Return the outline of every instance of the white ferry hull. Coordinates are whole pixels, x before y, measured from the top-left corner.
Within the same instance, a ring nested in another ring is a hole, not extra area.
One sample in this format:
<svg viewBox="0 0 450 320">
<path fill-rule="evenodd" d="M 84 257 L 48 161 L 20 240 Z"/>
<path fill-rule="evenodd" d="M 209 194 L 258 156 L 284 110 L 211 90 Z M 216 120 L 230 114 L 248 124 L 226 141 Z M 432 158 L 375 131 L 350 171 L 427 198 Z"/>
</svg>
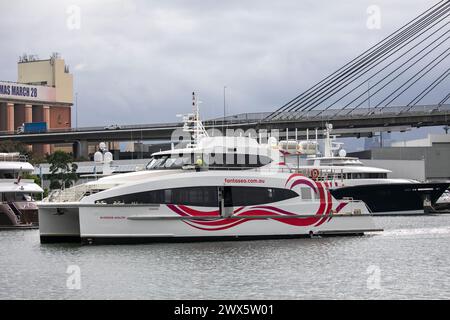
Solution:
<svg viewBox="0 0 450 320">
<path fill-rule="evenodd" d="M 186 198 L 177 204 L 178 198 L 173 198 L 173 202 L 158 198 L 158 203 L 136 203 L 132 200 L 128 203 L 116 201 L 130 195 L 140 195 L 137 199 L 149 200 L 148 187 L 153 185 L 152 181 L 136 184 L 98 193 L 88 197 L 90 201 L 78 202 L 42 202 L 38 204 L 41 224 L 40 233 L 42 242 L 73 240 L 85 243 L 119 242 L 212 240 L 221 239 L 252 238 L 273 238 L 318 235 L 341 235 L 360 234 L 370 231 L 378 231 L 365 204 L 361 201 L 335 200 L 324 183 L 314 181 L 297 174 L 286 175 L 280 174 L 263 176 L 257 173 L 230 173 L 225 176 L 221 172 L 211 173 L 186 173 L 173 176 L 159 181 L 158 189 L 149 189 L 161 191 L 169 190 L 174 185 L 187 191 L 196 186 L 210 186 L 218 191 L 225 192 L 223 188 L 243 188 L 246 193 L 255 188 L 279 188 L 276 190 L 288 190 L 290 197 L 280 201 L 266 202 L 262 200 L 248 199 L 240 193 L 241 201 L 234 198 L 233 205 L 215 201 L 202 203 L 211 203 L 213 206 L 203 206 L 187 205 L 190 200 Z M 310 194 L 303 198 L 300 193 Z"/>
<path fill-rule="evenodd" d="M 316 235 L 359 235 L 365 232 L 378 231 L 371 216 L 367 214 L 352 214 L 354 207 L 357 203 L 348 203 L 345 213 L 315 217 L 311 215 L 304 215 L 297 217 L 289 217 L 273 214 L 254 218 L 244 215 L 229 218 L 213 217 L 201 218 L 181 217 L 166 206 L 157 210 L 151 206 L 85 206 L 76 208 L 60 204 L 65 214 L 57 215 L 55 207 L 41 207 L 40 212 L 40 218 L 41 222 L 40 231 L 42 242 L 62 242 L 105 243 L 172 241 L 195 241 L 199 240 L 208 241 L 213 240 L 298 237 Z M 304 226 L 296 225 L 297 221 L 306 221 L 315 222 Z"/>
<path fill-rule="evenodd" d="M 39 207 L 39 219 L 40 223 L 39 228 L 41 238 L 41 242 L 80 242 L 80 230 L 79 209 L 73 206 L 68 208 L 67 204 L 59 206 L 59 208 L 53 206 L 49 208 L 43 207 Z"/>
</svg>

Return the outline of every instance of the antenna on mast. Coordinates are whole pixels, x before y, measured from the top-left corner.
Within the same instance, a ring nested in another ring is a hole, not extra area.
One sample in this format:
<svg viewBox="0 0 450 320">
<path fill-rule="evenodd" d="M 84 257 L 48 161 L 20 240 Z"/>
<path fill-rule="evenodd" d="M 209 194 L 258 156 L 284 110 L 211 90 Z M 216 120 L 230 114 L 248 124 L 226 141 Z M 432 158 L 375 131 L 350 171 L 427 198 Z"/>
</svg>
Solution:
<svg viewBox="0 0 450 320">
<path fill-rule="evenodd" d="M 192 92 L 192 113 L 183 116 L 183 123 L 184 121 L 183 131 L 192 133 L 193 143 L 188 144 L 188 147 L 195 147 L 200 139 L 203 137 L 207 137 L 208 135 L 200 119 L 199 108 L 199 103 L 202 103 L 197 98 L 195 92 Z"/>
</svg>

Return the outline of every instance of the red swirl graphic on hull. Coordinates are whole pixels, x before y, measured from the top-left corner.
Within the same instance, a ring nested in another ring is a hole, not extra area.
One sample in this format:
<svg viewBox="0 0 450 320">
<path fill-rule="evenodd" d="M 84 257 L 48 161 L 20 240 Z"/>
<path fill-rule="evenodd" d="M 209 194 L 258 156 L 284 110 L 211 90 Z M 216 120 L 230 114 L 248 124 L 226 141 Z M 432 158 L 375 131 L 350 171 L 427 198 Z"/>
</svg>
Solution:
<svg viewBox="0 0 450 320">
<path fill-rule="evenodd" d="M 193 219 L 183 220 L 183 222 L 193 227 L 201 230 L 214 231 L 223 230 L 231 228 L 248 221 L 265 219 L 264 216 L 268 216 L 273 220 L 286 224 L 299 227 L 313 226 L 316 227 L 331 220 L 330 214 L 333 204 L 331 193 L 325 188 L 323 183 L 312 180 L 300 174 L 291 174 L 287 180 L 285 186 L 292 190 L 295 187 L 305 186 L 311 189 L 319 198 L 319 205 L 315 214 L 308 217 L 295 217 L 305 212 L 297 213 L 290 212 L 270 205 L 259 205 L 248 207 L 240 207 L 233 210 L 233 216 L 237 217 L 241 216 L 246 218 L 237 219 L 235 218 L 220 218 L 220 210 L 206 211 L 201 211 L 182 205 L 177 205 L 169 204 L 167 207 L 182 217 L 189 217 Z M 335 212 L 339 212 L 347 203 L 340 203 Z M 209 220 L 204 217 L 216 217 L 220 219 Z M 250 217 L 255 215 L 255 219 Z"/>
</svg>

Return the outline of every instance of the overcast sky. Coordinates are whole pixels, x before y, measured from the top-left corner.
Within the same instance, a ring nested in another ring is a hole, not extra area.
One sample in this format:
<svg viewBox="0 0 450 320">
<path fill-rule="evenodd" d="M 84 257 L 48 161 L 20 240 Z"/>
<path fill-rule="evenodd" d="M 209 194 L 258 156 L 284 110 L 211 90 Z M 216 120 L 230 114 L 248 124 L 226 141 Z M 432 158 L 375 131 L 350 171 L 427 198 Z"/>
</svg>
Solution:
<svg viewBox="0 0 450 320">
<path fill-rule="evenodd" d="M 355 0 L 316 0 L 306 1 L 242 0 L 212 1 L 200 0 L 132 1 L 128 0 L 94 1 L 23 1 L 0 1 L 0 37 L 2 41 L 0 80 L 17 81 L 17 59 L 23 53 L 36 54 L 41 58 L 48 58 L 52 52 L 60 52 L 73 73 L 79 105 L 79 126 L 101 125 L 114 123 L 127 124 L 177 121 L 176 114 L 190 112 L 191 91 L 196 91 L 203 102 L 202 111 L 203 118 L 219 116 L 223 113 L 223 87 L 227 86 L 227 113 L 266 111 L 273 110 L 374 44 L 434 4 L 437 0 L 381 0 L 377 1 Z M 367 24 L 369 5 L 378 5 L 381 10 L 381 29 L 368 29 Z M 75 27 L 69 10 L 73 4 L 81 9 L 80 28 Z"/>
</svg>

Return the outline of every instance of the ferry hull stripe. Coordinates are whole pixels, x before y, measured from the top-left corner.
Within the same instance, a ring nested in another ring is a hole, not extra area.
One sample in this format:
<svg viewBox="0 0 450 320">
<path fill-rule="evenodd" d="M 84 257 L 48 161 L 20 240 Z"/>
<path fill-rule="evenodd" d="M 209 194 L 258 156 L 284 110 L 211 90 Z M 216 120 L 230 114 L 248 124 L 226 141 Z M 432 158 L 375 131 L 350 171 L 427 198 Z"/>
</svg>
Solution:
<svg viewBox="0 0 450 320">
<path fill-rule="evenodd" d="M 231 218 L 226 218 L 210 221 L 201 219 L 202 217 L 215 215 L 220 216 L 220 210 L 206 211 L 202 211 L 194 209 L 184 205 L 167 205 L 168 208 L 181 216 L 192 217 L 197 217 L 200 219 L 183 220 L 183 222 L 195 228 L 210 231 L 216 231 L 231 228 L 245 222 L 253 220 L 261 220 L 260 216 L 272 216 L 272 219 L 282 223 L 300 227 L 310 226 L 314 225 L 316 227 L 331 220 L 327 214 L 331 212 L 333 203 L 331 193 L 319 182 L 312 181 L 299 174 L 292 174 L 287 180 L 286 185 L 293 178 L 300 178 L 293 181 L 290 190 L 298 185 L 303 184 L 313 189 L 315 193 L 319 192 L 319 207 L 316 213 L 310 217 L 303 217 L 288 219 L 282 218 L 286 216 L 294 216 L 300 213 L 294 213 L 272 206 L 267 206 L 239 207 L 233 211 L 233 215 L 238 216 L 257 216 L 260 218 L 245 218 L 237 221 Z M 338 212 L 344 207 L 346 203 L 340 203 L 336 210 Z M 279 215 L 281 218 L 273 218 L 273 215 Z"/>
</svg>

